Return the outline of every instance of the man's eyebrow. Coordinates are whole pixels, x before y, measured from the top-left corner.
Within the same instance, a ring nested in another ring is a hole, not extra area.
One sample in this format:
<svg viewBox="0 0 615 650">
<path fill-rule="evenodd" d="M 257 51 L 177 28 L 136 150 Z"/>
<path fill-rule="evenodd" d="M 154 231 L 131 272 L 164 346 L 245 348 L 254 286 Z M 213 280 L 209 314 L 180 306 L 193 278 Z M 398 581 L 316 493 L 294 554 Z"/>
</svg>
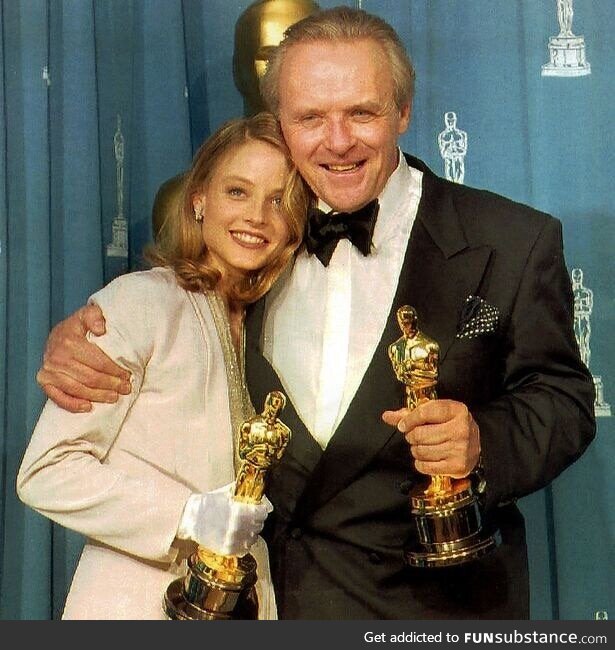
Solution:
<svg viewBox="0 0 615 650">
<path fill-rule="evenodd" d="M 382 103 L 375 100 L 369 99 L 365 100 L 356 102 L 349 108 L 353 109 L 360 108 L 367 108 L 376 109 L 382 106 Z"/>
<path fill-rule="evenodd" d="M 293 116 L 316 115 L 320 115 L 323 111 L 314 107 L 300 107 L 291 113 Z"/>
</svg>

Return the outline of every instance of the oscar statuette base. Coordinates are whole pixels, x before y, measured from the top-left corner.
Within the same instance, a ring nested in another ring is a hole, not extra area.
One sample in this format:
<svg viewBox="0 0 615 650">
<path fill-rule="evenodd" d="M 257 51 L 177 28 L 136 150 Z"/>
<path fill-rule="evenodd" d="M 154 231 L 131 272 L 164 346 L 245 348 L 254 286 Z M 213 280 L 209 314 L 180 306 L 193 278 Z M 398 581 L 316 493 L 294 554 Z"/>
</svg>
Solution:
<svg viewBox="0 0 615 650">
<path fill-rule="evenodd" d="M 500 543 L 499 531 L 487 534 L 483 529 L 481 512 L 478 497 L 474 492 L 471 479 L 463 479 L 452 479 L 450 488 L 443 492 L 435 492 L 429 489 L 430 480 L 412 490 L 410 497 L 411 509 L 418 533 L 418 540 L 405 548 L 404 552 L 406 563 L 414 567 L 442 567 L 462 564 L 479 558 L 491 551 Z"/>
<path fill-rule="evenodd" d="M 258 616 L 258 604 L 254 585 L 256 581 L 256 561 L 250 553 L 242 557 L 233 557 L 219 556 L 200 548 L 189 558 L 187 575 L 172 582 L 165 593 L 163 605 L 166 616 L 172 620 L 255 620 Z"/>
<path fill-rule="evenodd" d="M 591 66 L 586 59 L 584 36 L 560 36 L 549 38 L 549 46 L 550 61 L 546 64 L 542 66 L 541 76 L 549 76 L 570 77 L 585 76 L 591 74 Z"/>
</svg>

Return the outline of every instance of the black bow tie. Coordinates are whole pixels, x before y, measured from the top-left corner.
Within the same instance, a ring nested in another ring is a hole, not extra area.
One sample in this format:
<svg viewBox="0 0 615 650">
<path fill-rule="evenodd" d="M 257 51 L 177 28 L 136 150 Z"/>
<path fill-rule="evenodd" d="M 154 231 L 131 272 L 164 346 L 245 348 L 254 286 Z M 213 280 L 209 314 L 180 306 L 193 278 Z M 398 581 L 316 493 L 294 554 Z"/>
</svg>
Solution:
<svg viewBox="0 0 615 650">
<path fill-rule="evenodd" d="M 308 253 L 315 254 L 324 266 L 328 265 L 339 240 L 347 237 L 366 257 L 370 252 L 372 238 L 379 207 L 377 198 L 357 211 L 350 213 L 343 212 L 337 213 L 330 212 L 326 213 L 316 208 L 311 209 L 309 214 L 306 238 L 306 246 Z"/>
</svg>

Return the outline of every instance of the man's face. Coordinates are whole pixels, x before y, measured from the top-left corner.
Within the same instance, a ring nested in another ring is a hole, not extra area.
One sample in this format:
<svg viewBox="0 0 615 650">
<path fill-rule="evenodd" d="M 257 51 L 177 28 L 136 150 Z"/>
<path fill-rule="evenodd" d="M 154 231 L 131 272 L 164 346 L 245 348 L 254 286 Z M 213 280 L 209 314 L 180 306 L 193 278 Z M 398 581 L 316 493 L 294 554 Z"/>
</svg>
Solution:
<svg viewBox="0 0 615 650">
<path fill-rule="evenodd" d="M 409 124 L 410 107 L 399 110 L 393 100 L 393 82 L 388 58 L 378 43 L 370 39 L 353 41 L 302 43 L 292 46 L 285 55 L 280 72 L 280 121 L 285 138 L 298 169 L 315 194 L 335 210 L 353 212 L 379 195 L 397 164 L 397 139 Z"/>
</svg>

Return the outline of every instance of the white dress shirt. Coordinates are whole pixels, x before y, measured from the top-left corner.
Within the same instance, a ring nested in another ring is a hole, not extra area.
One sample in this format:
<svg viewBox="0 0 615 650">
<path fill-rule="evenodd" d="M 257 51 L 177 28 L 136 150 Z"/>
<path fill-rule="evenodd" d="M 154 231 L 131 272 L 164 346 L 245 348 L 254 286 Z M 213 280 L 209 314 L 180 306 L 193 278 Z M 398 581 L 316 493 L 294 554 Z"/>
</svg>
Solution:
<svg viewBox="0 0 615 650">
<path fill-rule="evenodd" d="M 325 448 L 348 409 L 374 354 L 390 313 L 410 234 L 421 196 L 422 173 L 408 166 L 400 151 L 399 163 L 379 197 L 380 207 L 374 231 L 372 253 L 366 257 L 346 239 L 340 240 L 327 267 L 323 266 L 316 256 L 302 252 L 297 258 L 292 270 L 284 280 L 279 282 L 267 298 L 264 327 L 264 355 L 280 377 L 283 387 L 306 427 L 321 447 Z"/>
</svg>

